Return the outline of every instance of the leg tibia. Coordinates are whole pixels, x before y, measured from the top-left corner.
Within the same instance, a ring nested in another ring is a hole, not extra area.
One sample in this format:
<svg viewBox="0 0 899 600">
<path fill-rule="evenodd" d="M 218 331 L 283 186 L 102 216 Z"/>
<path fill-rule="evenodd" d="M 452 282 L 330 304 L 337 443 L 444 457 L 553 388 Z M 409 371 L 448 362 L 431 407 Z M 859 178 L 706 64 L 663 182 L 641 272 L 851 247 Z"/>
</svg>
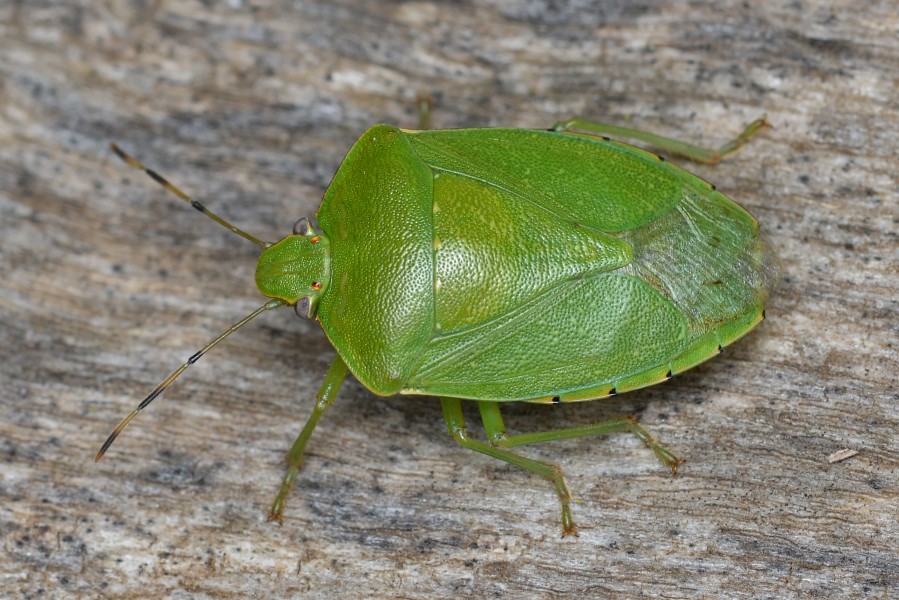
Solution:
<svg viewBox="0 0 899 600">
<path fill-rule="evenodd" d="M 310 417 L 286 456 L 287 468 L 279 491 L 274 501 L 267 520 L 282 521 L 285 501 L 294 484 L 302 462 L 305 449 L 310 437 L 320 418 L 333 402 L 349 369 L 339 355 L 334 359 L 317 394 L 315 407 Z"/>
<path fill-rule="evenodd" d="M 561 504 L 561 515 L 563 527 L 562 537 L 571 534 L 578 535 L 570 511 L 571 495 L 560 468 L 554 464 L 533 460 L 470 438 L 467 433 L 461 409 L 461 400 L 454 398 L 441 398 L 443 409 L 448 431 L 461 446 L 504 461 L 541 476 L 551 481 L 554 485 Z"/>
<path fill-rule="evenodd" d="M 478 402 L 486 431 L 491 444 L 500 447 L 510 447 L 594 435 L 601 435 L 618 432 L 631 432 L 656 454 L 659 460 L 675 473 L 678 467 L 683 461 L 673 454 L 647 431 L 638 425 L 635 417 L 627 415 L 592 424 L 550 431 L 512 435 L 506 433 L 500 412 L 499 404 L 494 402 Z"/>
</svg>

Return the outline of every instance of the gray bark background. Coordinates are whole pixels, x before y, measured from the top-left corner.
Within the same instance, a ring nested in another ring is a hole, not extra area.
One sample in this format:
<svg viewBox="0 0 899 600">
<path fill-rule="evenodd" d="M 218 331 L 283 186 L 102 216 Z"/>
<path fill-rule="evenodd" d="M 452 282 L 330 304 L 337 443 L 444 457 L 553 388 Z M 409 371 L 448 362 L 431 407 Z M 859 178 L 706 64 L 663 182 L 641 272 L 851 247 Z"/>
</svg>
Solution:
<svg viewBox="0 0 899 600">
<path fill-rule="evenodd" d="M 899 595 L 899 416 L 897 394 L 899 298 L 899 23 L 894 2 L 489 2 L 149 2 L 3 2 L 0 6 L 0 310 L 0 584 L 4 596 L 452 598 L 462 597 L 887 598 Z M 318 327 L 284 310 L 263 317 L 208 355 L 134 423 L 99 465 L 92 457 L 112 426 L 179 362 L 261 302 L 253 282 L 257 250 L 174 199 L 112 156 L 106 145 L 112 139 L 234 223 L 265 239 L 276 239 L 314 208 L 352 141 L 376 121 L 415 127 L 415 96 L 422 91 L 435 95 L 434 127 L 511 126 L 543 128 L 576 114 L 716 146 L 764 113 L 775 127 L 718 167 L 685 164 L 753 212 L 783 260 L 783 282 L 767 308 L 768 320 L 725 354 L 666 384 L 601 402 L 555 407 L 515 406 L 506 411 L 509 428 L 525 432 L 589 422 L 629 411 L 687 461 L 675 479 L 631 436 L 571 440 L 522 449 L 522 454 L 562 464 L 575 497 L 581 537 L 560 539 L 557 499 L 544 480 L 458 447 L 446 433 L 436 398 L 377 398 L 351 379 L 318 428 L 281 527 L 264 521 L 281 476 L 282 456 L 308 415 L 333 351 Z M 827 456 L 845 447 L 859 453 L 832 465 Z"/>
</svg>

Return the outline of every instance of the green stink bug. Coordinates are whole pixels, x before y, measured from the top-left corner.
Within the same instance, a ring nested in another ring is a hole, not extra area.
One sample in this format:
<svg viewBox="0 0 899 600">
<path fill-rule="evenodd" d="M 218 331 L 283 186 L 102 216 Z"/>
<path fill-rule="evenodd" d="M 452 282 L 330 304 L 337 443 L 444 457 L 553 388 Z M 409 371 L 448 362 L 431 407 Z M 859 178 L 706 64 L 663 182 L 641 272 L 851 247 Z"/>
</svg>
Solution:
<svg viewBox="0 0 899 600">
<path fill-rule="evenodd" d="M 691 159 L 710 163 L 737 149 L 766 122 L 759 120 L 716 151 L 637 131 L 574 118 L 545 131 L 513 129 L 407 130 L 379 124 L 366 131 L 350 150 L 330 184 L 313 221 L 303 217 L 279 243 L 265 243 L 233 227 L 113 145 L 120 157 L 213 219 L 264 248 L 256 270 L 256 284 L 269 301 L 208 344 L 163 381 L 113 432 L 96 456 L 98 461 L 133 418 L 209 349 L 260 313 L 289 304 L 300 317 L 318 320 L 337 353 L 319 391 L 313 413 L 287 455 L 287 471 L 268 518 L 280 521 L 311 433 L 350 372 L 375 395 L 412 394 L 440 396 L 448 432 L 462 446 L 508 462 L 545 477 L 554 484 L 561 504 L 563 535 L 576 532 L 569 508 L 571 498 L 560 467 L 514 454 L 507 447 L 619 431 L 631 431 L 674 472 L 681 461 L 627 416 L 586 426 L 520 435 L 507 435 L 499 410 L 501 401 L 552 403 L 596 399 L 659 383 L 714 356 L 763 320 L 765 301 L 776 278 L 776 260 L 752 216 L 705 181 L 651 153 L 605 137 L 615 135 L 641 140 Z M 468 437 L 460 406 L 463 399 L 477 401 L 489 443 Z"/>
</svg>

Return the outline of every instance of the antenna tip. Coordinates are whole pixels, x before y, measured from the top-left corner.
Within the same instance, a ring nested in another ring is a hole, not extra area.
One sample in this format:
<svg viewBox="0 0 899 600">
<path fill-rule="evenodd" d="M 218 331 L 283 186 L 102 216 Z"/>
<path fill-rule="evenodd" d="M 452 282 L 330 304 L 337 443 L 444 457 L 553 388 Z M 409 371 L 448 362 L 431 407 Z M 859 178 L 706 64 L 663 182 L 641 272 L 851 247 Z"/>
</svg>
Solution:
<svg viewBox="0 0 899 600">
<path fill-rule="evenodd" d="M 100 461 L 102 459 L 109 448 L 118 436 L 118 432 L 116 431 L 111 434 L 103 444 L 100 449 L 97 453 L 95 457 L 95 463 Z"/>
<path fill-rule="evenodd" d="M 113 142 L 109 142 L 109 147 L 117 156 L 123 160 L 127 160 L 127 155 Z"/>
</svg>

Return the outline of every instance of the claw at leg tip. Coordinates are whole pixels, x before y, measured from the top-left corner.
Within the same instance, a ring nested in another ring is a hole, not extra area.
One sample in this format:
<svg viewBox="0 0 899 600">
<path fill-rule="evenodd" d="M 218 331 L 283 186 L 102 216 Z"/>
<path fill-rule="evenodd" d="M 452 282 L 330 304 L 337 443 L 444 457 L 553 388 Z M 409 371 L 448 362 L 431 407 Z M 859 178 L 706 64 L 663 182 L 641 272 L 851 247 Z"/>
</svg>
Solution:
<svg viewBox="0 0 899 600">
<path fill-rule="evenodd" d="M 572 524 L 563 528 L 562 537 L 563 539 L 569 535 L 573 535 L 575 537 L 580 537 L 576 527 Z"/>
</svg>

